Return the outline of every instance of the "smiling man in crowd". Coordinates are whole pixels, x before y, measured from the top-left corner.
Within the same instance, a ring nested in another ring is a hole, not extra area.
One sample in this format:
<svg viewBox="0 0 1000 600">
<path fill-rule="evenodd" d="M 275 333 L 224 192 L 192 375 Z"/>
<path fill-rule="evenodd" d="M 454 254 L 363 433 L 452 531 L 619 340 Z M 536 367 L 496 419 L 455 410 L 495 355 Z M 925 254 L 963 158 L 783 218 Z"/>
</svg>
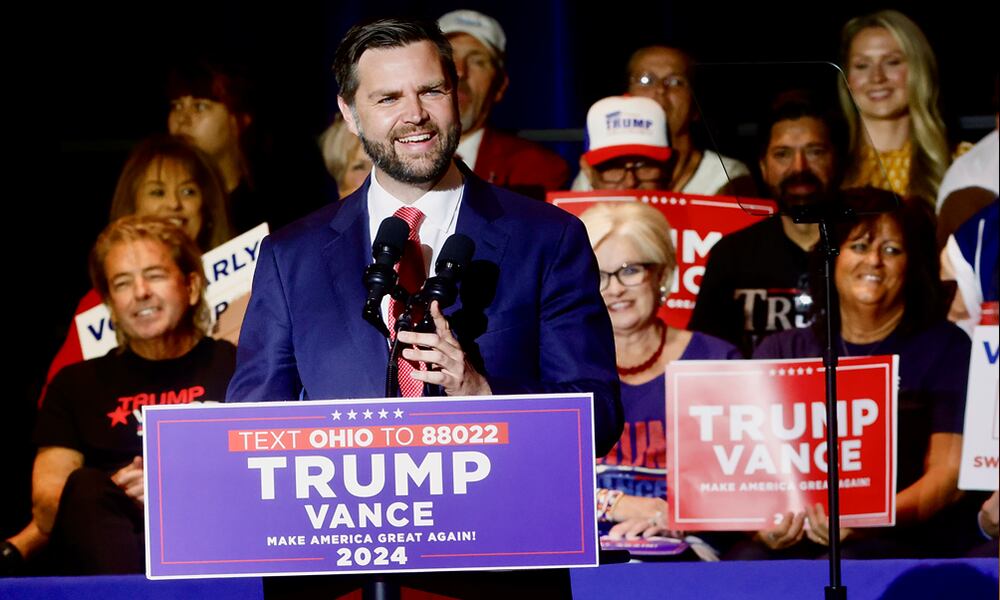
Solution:
<svg viewBox="0 0 1000 600">
<path fill-rule="evenodd" d="M 751 226 L 723 237 L 711 250 L 689 327 L 734 343 L 748 356 L 765 335 L 781 330 L 808 326 L 811 301 L 808 278 L 808 252 L 819 239 L 818 225 L 811 223 L 795 223 L 787 213 L 791 209 L 826 201 L 831 191 L 839 188 L 839 162 L 833 136 L 837 130 L 829 113 L 820 109 L 804 94 L 780 96 L 762 130 L 767 136 L 762 144 L 759 163 L 762 179 L 779 208 L 780 216 L 765 219 Z"/>
<path fill-rule="evenodd" d="M 666 117 L 661 107 L 655 102 L 647 98 L 614 96 L 597 101 L 588 111 L 586 134 L 587 150 L 580 159 L 581 173 L 585 174 L 592 188 L 596 190 L 613 190 L 636 189 L 659 190 L 666 189 L 670 175 L 668 160 L 671 156 L 671 149 L 667 140 Z"/>
<path fill-rule="evenodd" d="M 16 563 L 48 546 L 47 569 L 59 574 L 143 573 L 145 567 L 143 511 L 142 406 L 224 400 L 226 387 L 235 365 L 235 349 L 230 343 L 206 337 L 210 313 L 202 295 L 206 285 L 200 251 L 179 227 L 164 218 L 129 216 L 113 222 L 100 234 L 90 257 L 91 281 L 110 311 L 120 346 L 104 356 L 65 367 L 54 377 L 44 397 L 35 432 L 36 456 L 32 480 L 33 520 L 26 529 L 3 544 L 3 570 L 16 572 Z"/>
<path fill-rule="evenodd" d="M 509 78 L 505 68 L 506 56 L 506 36 L 500 24 L 493 18 L 473 10 L 456 10 L 443 15 L 437 23 L 451 44 L 458 77 L 457 93 L 462 131 L 457 154 L 478 176 L 493 184 L 539 199 L 544 199 L 546 191 L 563 189 L 569 179 L 569 167 L 560 156 L 537 144 L 488 126 L 487 122 L 494 105 L 502 99 L 509 85 Z"/>
</svg>

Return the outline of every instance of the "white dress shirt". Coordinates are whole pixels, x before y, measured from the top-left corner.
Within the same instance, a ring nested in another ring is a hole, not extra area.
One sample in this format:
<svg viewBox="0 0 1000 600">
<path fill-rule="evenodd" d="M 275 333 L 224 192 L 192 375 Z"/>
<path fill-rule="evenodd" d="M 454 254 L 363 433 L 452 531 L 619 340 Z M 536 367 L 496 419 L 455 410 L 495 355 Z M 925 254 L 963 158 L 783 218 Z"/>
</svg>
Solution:
<svg viewBox="0 0 1000 600">
<path fill-rule="evenodd" d="M 463 184 L 457 188 L 430 191 L 409 205 L 420 210 L 425 215 L 418 232 L 423 253 L 425 272 L 429 277 L 435 274 L 434 265 L 447 238 L 455 233 L 458 216 L 465 185 L 463 179 Z M 383 220 L 394 215 L 397 210 L 407 205 L 393 196 L 380 185 L 373 168 L 368 194 L 368 206 L 370 238 L 374 242 L 379 227 Z M 389 300 L 387 295 L 383 300 L 382 307 L 383 318 L 387 320 Z"/>
</svg>

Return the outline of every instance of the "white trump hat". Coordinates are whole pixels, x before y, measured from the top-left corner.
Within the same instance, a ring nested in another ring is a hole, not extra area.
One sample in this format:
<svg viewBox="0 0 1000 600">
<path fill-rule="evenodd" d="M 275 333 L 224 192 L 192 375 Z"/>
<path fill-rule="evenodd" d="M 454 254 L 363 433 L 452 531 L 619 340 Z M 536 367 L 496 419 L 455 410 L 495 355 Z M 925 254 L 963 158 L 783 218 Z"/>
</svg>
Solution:
<svg viewBox="0 0 1000 600">
<path fill-rule="evenodd" d="M 627 96 L 611 96 L 592 104 L 587 116 L 585 160 L 592 166 L 623 156 L 641 156 L 662 162 L 668 160 L 672 153 L 668 139 L 666 116 L 661 106 L 651 98 Z"/>
</svg>

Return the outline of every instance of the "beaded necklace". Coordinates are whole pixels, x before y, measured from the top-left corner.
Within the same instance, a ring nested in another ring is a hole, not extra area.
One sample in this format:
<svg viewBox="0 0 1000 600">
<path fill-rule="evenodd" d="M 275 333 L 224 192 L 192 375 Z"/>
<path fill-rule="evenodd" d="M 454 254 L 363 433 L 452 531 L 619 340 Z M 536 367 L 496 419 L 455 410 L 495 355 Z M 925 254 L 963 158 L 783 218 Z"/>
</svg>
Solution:
<svg viewBox="0 0 1000 600">
<path fill-rule="evenodd" d="M 667 329 L 666 325 L 658 319 L 661 332 L 659 345 L 647 360 L 635 366 L 627 367 L 620 365 L 616 365 L 619 376 L 628 376 L 637 374 L 647 370 L 655 364 L 661 355 L 665 346 Z"/>
</svg>

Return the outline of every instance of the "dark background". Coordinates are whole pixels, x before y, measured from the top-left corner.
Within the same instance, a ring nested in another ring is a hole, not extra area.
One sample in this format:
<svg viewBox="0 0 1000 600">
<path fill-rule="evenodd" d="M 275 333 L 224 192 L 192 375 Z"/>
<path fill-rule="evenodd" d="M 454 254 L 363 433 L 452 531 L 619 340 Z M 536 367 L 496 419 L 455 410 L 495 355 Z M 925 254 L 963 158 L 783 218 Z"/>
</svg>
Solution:
<svg viewBox="0 0 1000 600">
<path fill-rule="evenodd" d="M 64 337 L 77 301 L 88 288 L 85 261 L 91 243 L 105 223 L 116 177 L 133 142 L 165 128 L 166 101 L 162 89 L 167 67 L 181 58 L 207 52 L 240 58 L 255 71 L 261 94 L 261 118 L 289 144 L 307 145 L 323 130 L 336 110 L 336 87 L 329 69 L 338 41 L 350 25 L 363 18 L 399 13 L 433 19 L 454 8 L 474 8 L 497 18 L 507 31 L 510 86 L 506 99 L 494 112 L 493 124 L 513 130 L 570 129 L 562 137 L 578 140 L 588 106 L 596 99 L 623 91 L 625 62 L 633 49 L 659 42 L 688 49 L 700 62 L 836 61 L 840 26 L 852 16 L 888 7 L 864 2 L 807 3 L 615 2 L 598 11 L 565 0 L 466 3 L 353 0 L 292 7 L 288 1 L 249 6 L 239 2 L 141 3 L 113 6 L 84 3 L 58 9 L 45 39 L 52 39 L 51 58 L 40 65 L 41 93 L 56 106 L 43 116 L 57 130 L 56 169 L 46 168 L 41 197 L 37 193 L 27 202 L 46 226 L 40 251 L 38 230 L 22 231 L 8 223 L 10 241 L 35 240 L 30 260 L 13 257 L 24 268 L 32 300 L 16 318 L 27 330 L 20 344 L 1 437 L 12 446 L 5 460 L 11 492 L 0 507 L 0 536 L 21 525 L 28 505 L 25 491 L 33 450 L 26 446 L 39 390 L 49 362 Z M 975 141 L 993 127 L 992 99 L 997 68 L 997 7 L 991 3 L 961 1 L 897 7 L 921 25 L 938 57 L 942 103 L 952 139 Z M 696 89 L 714 125 L 724 131 L 718 146 L 745 159 L 752 125 L 770 89 L 765 76 L 756 84 L 748 66 L 740 77 L 729 77 L 719 68 Z M 575 165 L 579 142 L 552 145 Z"/>
</svg>

